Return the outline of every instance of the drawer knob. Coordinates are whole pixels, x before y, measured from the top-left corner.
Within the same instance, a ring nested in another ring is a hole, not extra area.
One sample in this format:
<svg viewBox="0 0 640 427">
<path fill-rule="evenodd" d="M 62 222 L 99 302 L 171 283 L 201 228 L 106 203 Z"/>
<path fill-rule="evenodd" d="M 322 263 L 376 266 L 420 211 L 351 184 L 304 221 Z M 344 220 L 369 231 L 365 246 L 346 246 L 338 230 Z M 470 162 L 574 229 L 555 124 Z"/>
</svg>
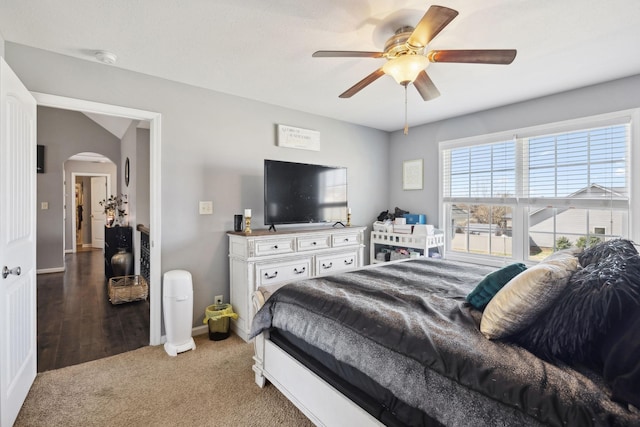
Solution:
<svg viewBox="0 0 640 427">
<path fill-rule="evenodd" d="M 324 263 L 322 264 L 322 268 L 324 269 L 328 269 L 332 268 L 332 263 L 331 261 L 328 265 Z"/>
<path fill-rule="evenodd" d="M 344 261 L 345 265 L 350 265 L 354 263 L 354 260 L 353 259 L 347 260 L 345 259 Z"/>
<path fill-rule="evenodd" d="M 278 273 L 276 270 L 272 275 L 270 275 L 267 273 L 264 274 L 265 279 L 272 279 L 277 277 Z"/>
<path fill-rule="evenodd" d="M 349 238 L 345 238 L 344 241 L 345 242 L 349 242 Z"/>
<path fill-rule="evenodd" d="M 275 249 L 278 249 L 278 245 L 275 245 L 271 248 Z"/>
<path fill-rule="evenodd" d="M 302 267 L 299 271 L 297 268 L 294 268 L 294 273 L 297 274 L 301 274 L 305 272 L 306 271 L 306 267 Z"/>
<path fill-rule="evenodd" d="M 317 245 L 317 242 L 313 241 L 315 242 L 312 242 L 313 247 L 314 246 Z"/>
</svg>

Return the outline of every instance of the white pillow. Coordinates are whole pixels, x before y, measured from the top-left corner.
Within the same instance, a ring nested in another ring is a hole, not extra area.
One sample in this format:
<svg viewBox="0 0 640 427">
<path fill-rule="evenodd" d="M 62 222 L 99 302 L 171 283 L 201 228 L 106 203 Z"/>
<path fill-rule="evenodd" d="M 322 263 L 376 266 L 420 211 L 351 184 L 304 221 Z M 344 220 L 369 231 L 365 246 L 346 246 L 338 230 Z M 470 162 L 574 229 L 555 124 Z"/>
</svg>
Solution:
<svg viewBox="0 0 640 427">
<path fill-rule="evenodd" d="M 484 310 L 481 322 L 480 329 L 484 336 L 490 339 L 499 339 L 516 333 L 532 323 L 544 310 L 550 306 L 565 288 L 571 275 L 577 270 L 579 265 L 578 258 L 569 253 L 555 255 L 554 259 L 546 260 L 522 272 L 510 281 L 493 297 Z"/>
</svg>

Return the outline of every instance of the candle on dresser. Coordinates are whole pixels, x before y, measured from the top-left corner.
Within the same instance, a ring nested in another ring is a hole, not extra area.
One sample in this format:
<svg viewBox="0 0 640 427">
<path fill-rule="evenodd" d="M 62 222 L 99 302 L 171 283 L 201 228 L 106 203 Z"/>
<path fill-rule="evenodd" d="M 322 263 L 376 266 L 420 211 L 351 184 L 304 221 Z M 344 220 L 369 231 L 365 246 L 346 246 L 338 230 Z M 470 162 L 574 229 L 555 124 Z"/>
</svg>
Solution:
<svg viewBox="0 0 640 427">
<path fill-rule="evenodd" d="M 348 208 L 348 212 L 346 213 L 351 214 L 352 213 L 351 210 L 351 208 Z"/>
<path fill-rule="evenodd" d="M 250 218 L 252 216 L 251 209 L 245 209 L 244 212 L 244 216 Z"/>
</svg>

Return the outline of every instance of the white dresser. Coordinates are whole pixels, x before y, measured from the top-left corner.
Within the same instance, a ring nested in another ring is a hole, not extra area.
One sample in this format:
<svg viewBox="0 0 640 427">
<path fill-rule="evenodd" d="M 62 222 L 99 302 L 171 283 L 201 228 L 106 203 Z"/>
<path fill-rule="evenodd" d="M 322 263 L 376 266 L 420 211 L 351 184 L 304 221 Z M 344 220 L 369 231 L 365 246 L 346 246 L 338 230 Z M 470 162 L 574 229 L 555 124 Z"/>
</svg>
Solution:
<svg viewBox="0 0 640 427">
<path fill-rule="evenodd" d="M 250 331 L 251 321 L 254 315 L 250 296 L 259 286 L 292 281 L 350 270 L 363 265 L 364 249 L 364 232 L 366 227 L 352 226 L 343 228 L 289 229 L 285 231 L 271 232 L 264 230 L 255 230 L 249 235 L 242 232 L 229 232 L 230 292 L 230 301 L 234 310 L 240 317 L 231 324 L 233 331 L 246 341 Z"/>
</svg>

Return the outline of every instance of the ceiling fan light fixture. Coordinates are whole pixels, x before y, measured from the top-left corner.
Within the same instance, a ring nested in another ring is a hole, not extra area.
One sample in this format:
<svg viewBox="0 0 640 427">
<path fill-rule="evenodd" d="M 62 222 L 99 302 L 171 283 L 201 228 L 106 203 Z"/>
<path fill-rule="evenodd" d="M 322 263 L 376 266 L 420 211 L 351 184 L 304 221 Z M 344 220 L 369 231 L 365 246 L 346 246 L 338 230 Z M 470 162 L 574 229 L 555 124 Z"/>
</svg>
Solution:
<svg viewBox="0 0 640 427">
<path fill-rule="evenodd" d="M 382 68 L 385 74 L 391 75 L 395 79 L 398 84 L 405 85 L 414 82 L 420 72 L 427 68 L 430 62 L 429 62 L 428 58 L 422 55 L 402 55 L 391 59 L 384 64 Z"/>
</svg>

